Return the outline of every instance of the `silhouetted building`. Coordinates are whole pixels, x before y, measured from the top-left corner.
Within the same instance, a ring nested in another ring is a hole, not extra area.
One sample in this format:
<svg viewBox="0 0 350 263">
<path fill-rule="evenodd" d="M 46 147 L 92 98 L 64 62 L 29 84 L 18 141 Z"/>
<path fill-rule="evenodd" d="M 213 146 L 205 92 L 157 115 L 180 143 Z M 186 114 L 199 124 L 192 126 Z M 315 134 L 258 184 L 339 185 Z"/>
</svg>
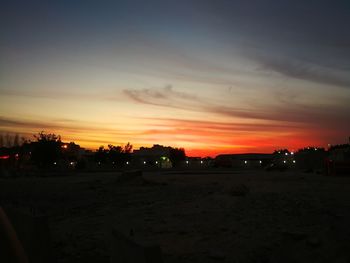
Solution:
<svg viewBox="0 0 350 263">
<path fill-rule="evenodd" d="M 170 153 L 171 147 L 167 147 L 160 145 L 156 144 L 151 147 L 152 148 L 144 147 L 139 148 L 141 149 L 135 150 L 133 151 L 133 155 L 136 156 L 153 156 L 157 157 L 161 156 L 170 157 Z"/>
<path fill-rule="evenodd" d="M 164 168 L 170 168 L 172 167 L 172 163 L 170 160 L 171 147 L 161 146 L 163 145 L 154 144 L 151 148 L 143 147 L 137 150 L 134 150 L 132 154 L 132 164 L 136 166 L 151 167 L 149 166 Z"/>
</svg>

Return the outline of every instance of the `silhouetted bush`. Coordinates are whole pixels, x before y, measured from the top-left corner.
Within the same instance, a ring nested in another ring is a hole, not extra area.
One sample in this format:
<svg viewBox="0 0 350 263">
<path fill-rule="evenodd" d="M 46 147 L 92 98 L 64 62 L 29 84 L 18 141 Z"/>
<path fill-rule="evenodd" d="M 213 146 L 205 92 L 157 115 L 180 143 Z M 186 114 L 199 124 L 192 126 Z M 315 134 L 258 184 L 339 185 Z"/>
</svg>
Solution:
<svg viewBox="0 0 350 263">
<path fill-rule="evenodd" d="M 54 162 L 60 159 L 62 154 L 61 148 L 62 144 L 61 139 L 59 135 L 51 134 L 47 134 L 41 131 L 38 135 L 34 135 L 36 142 L 32 144 L 34 145 L 33 149 L 31 157 L 32 157 L 32 161 L 40 168 L 52 166 Z"/>
<path fill-rule="evenodd" d="M 98 150 L 96 151 L 95 156 L 95 161 L 101 163 L 105 163 L 109 162 L 115 164 L 124 165 L 128 160 L 129 162 L 131 158 L 131 154 L 133 146 L 128 142 L 124 147 L 120 146 L 115 146 L 111 144 L 108 145 L 108 149 L 105 149 L 104 146 L 100 146 Z"/>
<path fill-rule="evenodd" d="M 96 151 L 95 156 L 95 161 L 99 163 L 105 163 L 107 159 L 108 155 L 108 150 L 103 148 L 105 147 L 104 146 L 100 146 L 98 150 Z"/>
<path fill-rule="evenodd" d="M 329 149 L 329 151 L 339 149 L 345 149 L 350 148 L 350 144 L 340 144 L 336 145 L 331 145 Z"/>
<path fill-rule="evenodd" d="M 169 158 L 172 163 L 173 167 L 175 167 L 179 165 L 182 162 L 186 160 L 186 156 L 185 151 L 183 148 L 171 148 L 170 150 L 170 154 Z"/>
</svg>

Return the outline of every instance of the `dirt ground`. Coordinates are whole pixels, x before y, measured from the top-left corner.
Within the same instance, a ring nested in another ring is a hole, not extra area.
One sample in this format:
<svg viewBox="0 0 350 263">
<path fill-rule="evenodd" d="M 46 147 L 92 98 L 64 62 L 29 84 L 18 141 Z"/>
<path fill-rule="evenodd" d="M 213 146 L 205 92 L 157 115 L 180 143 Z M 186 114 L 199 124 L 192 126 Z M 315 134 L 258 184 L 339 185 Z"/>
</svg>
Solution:
<svg viewBox="0 0 350 263">
<path fill-rule="evenodd" d="M 43 212 L 48 216 L 55 258 L 58 263 L 89 262 L 109 262 L 110 248 L 110 234 L 112 228 L 132 231 L 134 235 L 159 244 L 162 248 L 164 262 L 255 262 L 259 263 L 276 262 L 328 262 L 341 263 L 350 262 L 350 177 L 328 177 L 320 175 L 295 172 L 235 171 L 204 170 L 177 172 L 170 171 L 146 172 L 143 177 L 125 182 L 118 181 L 119 172 L 74 174 L 69 176 L 16 178 L 0 179 L 0 203 L 31 207 Z"/>
</svg>

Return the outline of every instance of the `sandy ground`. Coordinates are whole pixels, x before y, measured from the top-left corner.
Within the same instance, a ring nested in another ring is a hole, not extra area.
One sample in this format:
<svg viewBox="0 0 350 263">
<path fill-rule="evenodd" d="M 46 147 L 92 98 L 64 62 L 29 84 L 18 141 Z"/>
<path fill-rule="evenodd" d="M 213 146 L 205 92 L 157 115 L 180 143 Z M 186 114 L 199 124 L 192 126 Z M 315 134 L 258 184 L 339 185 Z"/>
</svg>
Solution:
<svg viewBox="0 0 350 263">
<path fill-rule="evenodd" d="M 90 173 L 48 178 L 38 177 L 7 179 L 0 179 L 0 199 L 3 204 L 13 203 L 22 206 L 31 206 L 44 212 L 48 215 L 55 257 L 58 263 L 69 262 L 109 262 L 110 246 L 109 236 L 112 228 L 133 231 L 134 235 L 157 243 L 162 247 L 164 262 L 309 262 L 330 262 L 341 263 L 350 262 L 350 177 L 328 177 L 320 175 L 293 172 L 237 171 L 209 171 L 178 172 L 164 171 L 143 174 L 146 181 L 137 179 L 127 182 L 118 182 L 119 173 Z"/>
</svg>

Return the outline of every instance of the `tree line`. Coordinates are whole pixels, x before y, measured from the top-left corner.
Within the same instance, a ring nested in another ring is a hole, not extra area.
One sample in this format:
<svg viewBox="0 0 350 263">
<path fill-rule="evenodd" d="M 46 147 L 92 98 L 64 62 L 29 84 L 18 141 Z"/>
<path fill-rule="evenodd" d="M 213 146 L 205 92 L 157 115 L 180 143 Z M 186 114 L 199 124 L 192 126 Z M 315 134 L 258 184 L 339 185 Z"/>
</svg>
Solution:
<svg viewBox="0 0 350 263">
<path fill-rule="evenodd" d="M 86 160 L 78 159 L 77 152 L 83 148 L 73 142 L 69 143 L 62 143 L 61 136 L 53 133 L 46 133 L 42 131 L 37 134 L 33 135 L 33 140 L 20 139 L 19 135 L 12 136 L 8 135 L 4 136 L 0 136 L 0 155 L 8 156 L 10 160 L 15 161 L 18 163 L 25 161 L 30 162 L 39 168 L 48 168 L 56 165 L 58 161 L 63 160 L 69 162 L 77 162 L 78 167 L 85 167 Z M 128 142 L 126 145 L 122 146 L 109 144 L 107 148 L 101 146 L 90 155 L 96 163 L 101 164 L 110 163 L 124 165 L 132 159 L 133 145 Z M 170 147 L 169 158 L 173 165 L 176 166 L 182 161 L 186 159 L 185 149 L 181 148 L 174 148 Z"/>
</svg>

